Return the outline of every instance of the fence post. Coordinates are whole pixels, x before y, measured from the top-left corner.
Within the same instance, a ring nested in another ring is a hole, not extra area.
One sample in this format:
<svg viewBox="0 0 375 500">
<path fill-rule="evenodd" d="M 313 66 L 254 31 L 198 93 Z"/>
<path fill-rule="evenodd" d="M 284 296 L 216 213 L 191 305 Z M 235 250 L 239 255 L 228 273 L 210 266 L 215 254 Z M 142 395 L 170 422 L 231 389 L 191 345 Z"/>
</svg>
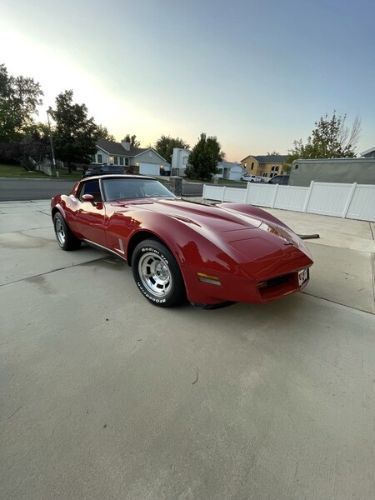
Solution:
<svg viewBox="0 0 375 500">
<path fill-rule="evenodd" d="M 253 183 L 248 182 L 247 185 L 246 191 L 245 202 L 248 204 L 250 204 L 250 200 L 249 202 L 250 197 L 250 193 L 251 185 Z"/>
<path fill-rule="evenodd" d="M 275 186 L 274 192 L 271 204 L 271 208 L 274 208 L 275 204 L 278 191 L 279 185 L 280 184 L 277 184 L 273 185 Z"/>
<path fill-rule="evenodd" d="M 342 217 L 345 219 L 348 211 L 357 186 L 357 183 L 353 183 L 352 185 L 346 201 L 345 206 L 343 210 Z"/>
<path fill-rule="evenodd" d="M 220 201 L 224 202 L 225 201 L 225 197 L 226 187 L 225 185 L 222 190 L 222 200 Z"/>
<path fill-rule="evenodd" d="M 182 196 L 182 177 L 174 176 L 170 176 L 170 186 L 174 194 L 179 197 Z"/>
<path fill-rule="evenodd" d="M 309 202 L 314 185 L 314 181 L 311 181 L 309 188 L 307 192 L 303 208 L 303 212 L 307 212 L 307 210 Z"/>
<path fill-rule="evenodd" d="M 206 185 L 205 183 L 203 186 L 203 191 L 202 195 L 203 201 L 205 199 Z"/>
</svg>

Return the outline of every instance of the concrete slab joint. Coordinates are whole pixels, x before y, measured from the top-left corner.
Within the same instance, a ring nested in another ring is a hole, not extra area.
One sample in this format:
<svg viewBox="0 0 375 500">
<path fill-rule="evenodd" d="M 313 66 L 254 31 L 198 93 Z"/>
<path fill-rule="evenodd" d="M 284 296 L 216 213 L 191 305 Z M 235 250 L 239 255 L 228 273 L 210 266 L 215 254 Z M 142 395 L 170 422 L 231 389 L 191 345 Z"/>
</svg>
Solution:
<svg viewBox="0 0 375 500">
<path fill-rule="evenodd" d="M 239 304 L 209 312 L 188 306 L 166 311 L 149 304 L 137 291 L 130 268 L 120 260 L 87 247 L 75 252 L 63 252 L 56 245 L 47 202 L 0 203 L 0 301 L 1 305 L 0 326 L 0 489 L 2 498 L 35 500 L 52 498 L 129 499 L 230 499 L 370 499 L 375 491 L 375 477 L 373 473 L 375 400 L 373 396 L 375 376 L 374 242 L 373 225 L 359 221 L 269 209 L 298 233 L 321 233 L 321 239 L 307 243 L 315 260 L 307 293 L 288 296 L 282 300 L 262 306 Z"/>
</svg>

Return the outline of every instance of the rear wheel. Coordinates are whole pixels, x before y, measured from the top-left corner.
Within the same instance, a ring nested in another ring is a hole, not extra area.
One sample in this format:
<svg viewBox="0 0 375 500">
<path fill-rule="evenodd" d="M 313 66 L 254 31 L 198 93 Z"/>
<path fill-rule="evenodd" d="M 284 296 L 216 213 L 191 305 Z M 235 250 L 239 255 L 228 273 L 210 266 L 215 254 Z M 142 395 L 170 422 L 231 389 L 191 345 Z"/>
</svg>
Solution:
<svg viewBox="0 0 375 500">
<path fill-rule="evenodd" d="M 136 283 L 140 291 L 149 301 L 155 305 L 163 307 L 171 307 L 181 304 L 185 298 L 185 288 L 180 270 L 175 258 L 167 248 L 162 244 L 155 240 L 144 240 L 138 244 L 134 251 L 132 262 L 133 275 Z"/>
<path fill-rule="evenodd" d="M 80 247 L 81 241 L 74 236 L 67 225 L 61 213 L 60 212 L 56 212 L 53 218 L 55 233 L 57 241 L 60 247 L 64 250 L 68 251 L 76 249 Z"/>
</svg>

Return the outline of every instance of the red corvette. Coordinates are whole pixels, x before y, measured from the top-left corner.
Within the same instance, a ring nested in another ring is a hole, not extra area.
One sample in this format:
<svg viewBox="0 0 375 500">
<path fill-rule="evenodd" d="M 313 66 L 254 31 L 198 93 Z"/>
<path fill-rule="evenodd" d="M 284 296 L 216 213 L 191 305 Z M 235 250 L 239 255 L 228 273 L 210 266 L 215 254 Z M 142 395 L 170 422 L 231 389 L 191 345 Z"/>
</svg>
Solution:
<svg viewBox="0 0 375 500">
<path fill-rule="evenodd" d="M 53 198 L 51 204 L 54 227 L 58 243 L 63 250 L 77 249 L 83 241 L 109 251 L 127 261 L 132 268 L 135 281 L 142 294 L 151 302 L 160 306 L 168 307 L 181 303 L 186 297 L 191 303 L 209 306 L 230 302 L 260 303 L 269 301 L 302 289 L 309 281 L 309 268 L 312 264 L 311 256 L 300 238 L 282 222 L 261 209 L 245 204 L 227 203 L 211 206 L 185 201 L 177 198 L 155 179 L 142 176 L 116 175 L 90 177 L 77 182 L 69 195 L 58 195 Z"/>
</svg>

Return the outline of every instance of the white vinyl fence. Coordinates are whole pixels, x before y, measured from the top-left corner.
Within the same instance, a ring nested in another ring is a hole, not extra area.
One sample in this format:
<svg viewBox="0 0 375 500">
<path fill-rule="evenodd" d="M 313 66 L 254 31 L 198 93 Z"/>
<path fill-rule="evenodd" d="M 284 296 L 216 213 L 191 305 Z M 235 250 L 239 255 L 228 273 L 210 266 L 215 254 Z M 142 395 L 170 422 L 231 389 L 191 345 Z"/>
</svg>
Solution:
<svg viewBox="0 0 375 500">
<path fill-rule="evenodd" d="M 310 187 L 288 186 L 273 184 L 248 183 L 247 188 L 238 188 L 223 186 L 203 185 L 203 199 L 229 202 L 246 203 L 264 207 L 275 208 L 347 218 L 371 221 L 375 221 L 375 185 L 311 182 Z"/>
</svg>

